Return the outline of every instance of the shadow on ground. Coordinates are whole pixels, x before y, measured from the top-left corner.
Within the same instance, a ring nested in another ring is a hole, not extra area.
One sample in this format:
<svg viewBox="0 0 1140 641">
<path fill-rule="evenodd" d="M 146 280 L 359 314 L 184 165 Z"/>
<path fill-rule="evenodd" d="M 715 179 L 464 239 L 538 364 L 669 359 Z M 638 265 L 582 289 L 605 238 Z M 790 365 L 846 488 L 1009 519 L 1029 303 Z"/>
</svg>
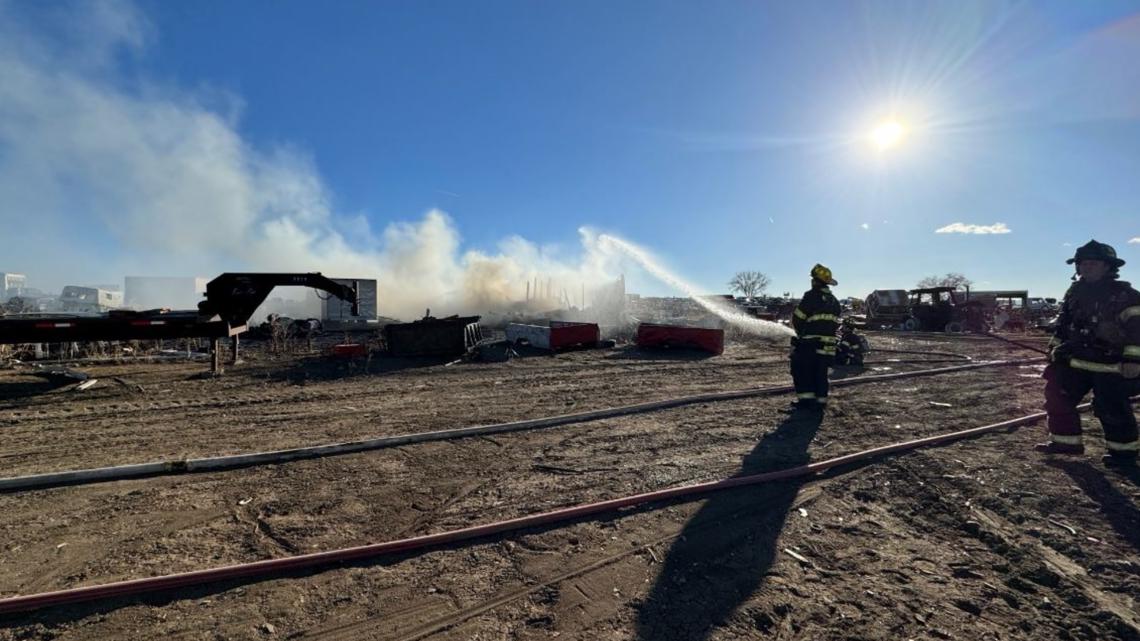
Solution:
<svg viewBox="0 0 1140 641">
<path fill-rule="evenodd" d="M 1057 461 L 1048 463 L 1059 468 L 1067 474 L 1089 499 L 1097 504 L 1101 513 L 1120 538 L 1128 542 L 1135 550 L 1140 551 L 1140 511 L 1131 499 L 1117 488 L 1121 481 L 1126 479 L 1140 486 L 1140 471 L 1133 469 L 1121 474 L 1115 473 L 1107 475 L 1086 461 Z"/>
<path fill-rule="evenodd" d="M 724 621 L 762 585 L 775 560 L 777 540 L 803 481 L 794 480 L 714 494 L 687 524 L 669 551 L 657 580 L 646 599 L 639 607 L 636 637 L 642 641 L 698 640 L 707 638 L 713 629 Z M 744 461 L 737 476 L 746 476 L 802 465 L 809 461 L 808 448 L 820 426 L 823 413 L 802 411 L 792 414 L 773 431 L 764 435 Z"/>
<path fill-rule="evenodd" d="M 831 370 L 829 377 L 830 380 L 840 380 L 846 378 L 860 375 L 868 371 L 864 366 L 849 365 L 851 366 L 834 366 Z"/>
</svg>

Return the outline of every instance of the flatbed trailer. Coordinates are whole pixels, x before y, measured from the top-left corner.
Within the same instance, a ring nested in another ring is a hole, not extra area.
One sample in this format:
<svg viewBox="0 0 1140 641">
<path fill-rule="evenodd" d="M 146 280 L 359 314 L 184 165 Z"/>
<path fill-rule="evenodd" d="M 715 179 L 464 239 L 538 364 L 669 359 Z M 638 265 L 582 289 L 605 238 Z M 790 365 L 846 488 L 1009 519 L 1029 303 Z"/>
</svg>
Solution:
<svg viewBox="0 0 1140 641">
<path fill-rule="evenodd" d="M 208 283 L 205 297 L 196 310 L 160 310 L 138 311 L 117 310 L 98 316 L 62 315 L 26 317 L 0 317 L 0 344 L 92 342 L 200 338 L 211 338 L 212 372 L 222 372 L 219 343 L 224 337 L 233 340 L 232 359 L 237 359 L 239 335 L 247 330 L 247 321 L 277 285 L 304 286 L 325 291 L 353 304 L 353 314 L 357 313 L 357 288 L 340 284 L 317 273 L 298 274 L 278 273 L 224 273 Z"/>
</svg>

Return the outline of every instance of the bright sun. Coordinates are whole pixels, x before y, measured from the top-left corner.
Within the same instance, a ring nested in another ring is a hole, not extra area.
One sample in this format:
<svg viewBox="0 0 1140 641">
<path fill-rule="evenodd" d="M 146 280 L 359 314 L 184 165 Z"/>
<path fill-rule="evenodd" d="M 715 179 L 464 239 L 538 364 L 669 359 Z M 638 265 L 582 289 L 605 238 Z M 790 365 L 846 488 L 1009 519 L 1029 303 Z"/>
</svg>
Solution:
<svg viewBox="0 0 1140 641">
<path fill-rule="evenodd" d="M 902 140 L 906 133 L 906 129 L 900 122 L 893 120 L 881 122 L 870 133 L 869 137 L 871 141 L 880 150 L 885 150 L 897 146 Z"/>
</svg>

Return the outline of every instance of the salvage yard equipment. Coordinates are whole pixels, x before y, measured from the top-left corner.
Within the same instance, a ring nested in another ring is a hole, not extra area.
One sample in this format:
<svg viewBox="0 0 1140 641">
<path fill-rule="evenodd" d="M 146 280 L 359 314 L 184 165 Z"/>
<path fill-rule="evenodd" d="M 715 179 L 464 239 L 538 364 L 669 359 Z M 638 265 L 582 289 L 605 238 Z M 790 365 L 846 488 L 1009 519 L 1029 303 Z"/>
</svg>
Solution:
<svg viewBox="0 0 1140 641">
<path fill-rule="evenodd" d="M 99 341 L 153 340 L 175 338 L 212 338 L 213 372 L 221 371 L 219 338 L 233 337 L 235 346 L 232 357 L 237 358 L 237 337 L 247 330 L 247 322 L 276 286 L 302 286 L 321 290 L 356 305 L 356 288 L 337 283 L 317 273 L 224 273 L 207 284 L 205 299 L 198 304 L 198 310 L 157 310 L 141 311 L 117 310 L 98 316 L 67 315 L 0 318 L 0 344 L 89 342 Z"/>
<path fill-rule="evenodd" d="M 906 321 L 910 316 L 910 308 L 906 290 L 875 290 L 865 299 L 866 307 L 867 327 L 874 328 L 897 325 Z"/>
<path fill-rule="evenodd" d="M 906 322 L 907 329 L 923 331 L 944 331 L 951 322 L 960 322 L 959 314 L 957 309 L 961 302 L 956 293 L 956 287 L 935 287 L 910 290 L 910 310 L 911 318 Z"/>
</svg>

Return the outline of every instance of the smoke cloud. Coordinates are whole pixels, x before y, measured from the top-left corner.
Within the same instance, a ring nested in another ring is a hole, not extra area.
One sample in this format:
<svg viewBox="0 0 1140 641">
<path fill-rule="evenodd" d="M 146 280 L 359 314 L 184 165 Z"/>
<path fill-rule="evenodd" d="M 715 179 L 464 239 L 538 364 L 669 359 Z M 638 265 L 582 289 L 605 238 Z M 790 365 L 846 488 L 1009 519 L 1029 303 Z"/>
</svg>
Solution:
<svg viewBox="0 0 1140 641">
<path fill-rule="evenodd" d="M 57 290 L 65 284 L 121 283 L 123 275 L 215 275 L 224 271 L 319 271 L 331 276 L 379 279 L 380 314 L 403 319 L 418 317 L 429 306 L 434 314 L 480 313 L 496 305 L 525 298 L 528 281 L 552 282 L 551 295 L 613 280 L 619 272 L 613 256 L 599 249 L 593 232 L 582 230 L 580 258 L 563 261 L 555 251 L 513 236 L 502 241 L 495 252 L 464 250 L 457 226 L 446 213 L 433 209 L 412 220 L 391 223 L 375 234 L 363 216 L 338 213 L 314 163 L 303 151 L 284 145 L 268 149 L 253 146 L 239 134 L 240 99 L 213 91 L 192 92 L 121 73 L 119 61 L 142 57 L 156 33 L 132 5 L 115 1 L 41 10 L 35 28 L 0 0 L 0 223 L 5 241 L 0 269 L 28 273 L 30 285 Z"/>
</svg>

